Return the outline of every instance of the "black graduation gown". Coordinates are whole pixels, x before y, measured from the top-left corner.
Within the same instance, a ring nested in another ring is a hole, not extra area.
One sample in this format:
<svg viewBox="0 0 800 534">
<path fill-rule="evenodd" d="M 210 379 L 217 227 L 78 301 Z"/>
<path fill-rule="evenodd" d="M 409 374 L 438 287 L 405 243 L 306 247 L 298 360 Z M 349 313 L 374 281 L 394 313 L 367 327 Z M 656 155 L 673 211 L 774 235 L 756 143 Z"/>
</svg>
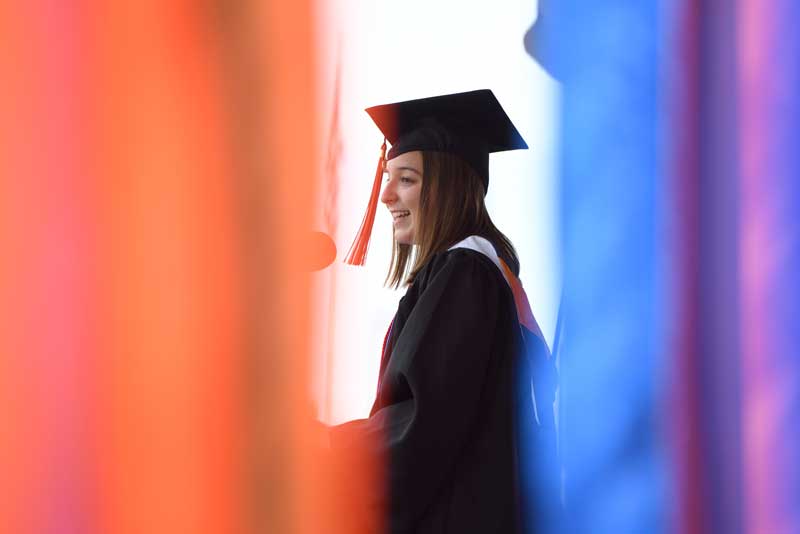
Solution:
<svg viewBox="0 0 800 534">
<path fill-rule="evenodd" d="M 485 255 L 469 249 L 458 248 L 435 255 L 419 273 L 400 302 L 387 341 L 381 366 L 378 393 L 369 418 L 332 427 L 331 445 L 334 450 L 347 448 L 349 444 L 369 438 L 376 456 L 386 460 L 386 492 L 376 488 L 373 502 L 363 504 L 385 508 L 387 530 L 393 534 L 420 533 L 516 533 L 522 531 L 522 504 L 520 470 L 526 459 L 520 457 L 519 436 L 534 425 L 529 369 L 520 349 L 523 343 L 512 293 L 498 267 Z"/>
</svg>

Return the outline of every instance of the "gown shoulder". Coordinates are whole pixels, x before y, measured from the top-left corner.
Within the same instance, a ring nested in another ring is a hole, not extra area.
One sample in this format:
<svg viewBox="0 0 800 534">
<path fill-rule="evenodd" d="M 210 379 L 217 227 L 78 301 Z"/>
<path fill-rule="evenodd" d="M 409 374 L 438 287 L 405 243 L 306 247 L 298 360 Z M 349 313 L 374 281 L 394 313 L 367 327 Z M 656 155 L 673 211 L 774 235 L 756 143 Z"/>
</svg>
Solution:
<svg viewBox="0 0 800 534">
<path fill-rule="evenodd" d="M 505 281 L 501 272 L 491 260 L 483 254 L 474 250 L 463 248 L 456 248 L 435 254 L 419 272 L 408 290 L 414 295 L 418 295 L 433 283 L 439 283 L 454 276 L 471 276 L 505 284 Z"/>
</svg>

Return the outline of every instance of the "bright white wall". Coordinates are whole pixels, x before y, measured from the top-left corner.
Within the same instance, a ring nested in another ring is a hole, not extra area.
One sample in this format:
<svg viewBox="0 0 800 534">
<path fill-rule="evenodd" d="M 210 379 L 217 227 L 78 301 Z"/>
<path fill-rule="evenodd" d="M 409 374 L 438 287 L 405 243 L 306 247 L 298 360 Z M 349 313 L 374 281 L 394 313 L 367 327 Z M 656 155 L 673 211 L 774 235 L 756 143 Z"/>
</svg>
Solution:
<svg viewBox="0 0 800 534">
<path fill-rule="evenodd" d="M 522 266 L 521 277 L 536 316 L 548 340 L 552 343 L 559 297 L 555 160 L 557 86 L 523 50 L 523 36 L 535 18 L 536 6 L 533 0 L 494 2 L 457 0 L 439 1 L 393 1 L 319 0 L 320 141 L 317 153 L 321 168 L 328 149 L 327 134 L 331 117 L 337 60 L 340 66 L 340 133 L 342 144 L 338 177 L 338 229 L 332 234 L 339 250 L 336 264 L 314 275 L 316 319 L 311 330 L 315 358 L 312 381 L 322 420 L 333 423 L 366 416 L 373 400 L 383 337 L 404 290 L 393 291 L 383 288 L 391 248 L 391 219 L 380 205 L 366 268 L 350 267 L 341 263 L 358 228 L 366 205 L 383 137 L 363 110 L 370 105 L 490 87 L 532 149 L 493 154 L 490 164 L 491 185 L 486 201 L 492 218 L 517 247 Z M 326 187 L 321 187 L 318 200 L 318 229 L 328 231 L 321 216 L 324 204 L 330 197 Z M 322 176 L 326 186 L 334 177 Z"/>
</svg>

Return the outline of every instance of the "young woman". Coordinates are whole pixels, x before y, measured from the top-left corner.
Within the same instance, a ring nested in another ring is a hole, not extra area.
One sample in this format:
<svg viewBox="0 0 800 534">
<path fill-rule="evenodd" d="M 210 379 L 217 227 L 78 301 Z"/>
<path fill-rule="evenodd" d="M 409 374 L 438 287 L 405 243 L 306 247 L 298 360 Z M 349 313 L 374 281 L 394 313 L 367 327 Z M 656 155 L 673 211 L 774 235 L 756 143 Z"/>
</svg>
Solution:
<svg viewBox="0 0 800 534">
<path fill-rule="evenodd" d="M 542 462 L 538 460 L 543 441 L 542 425 L 552 425 L 552 378 L 537 371 L 549 364 L 549 354 L 518 280 L 519 263 L 512 243 L 494 226 L 483 202 L 488 186 L 488 153 L 527 147 L 491 92 L 484 90 L 379 106 L 367 110 L 392 146 L 375 177 L 386 176 L 380 199 L 393 216 L 394 246 L 387 282 L 394 287 L 408 286 L 388 331 L 383 348 L 377 395 L 369 418 L 331 428 L 331 448 L 345 450 L 358 444 L 360 454 L 374 457 L 385 466 L 384 477 L 369 503 L 385 512 L 384 530 L 394 533 L 512 533 L 530 531 L 542 512 L 536 493 Z M 350 252 L 350 262 L 362 263 L 371 228 L 368 221 Z M 532 363 L 538 376 L 535 397 L 531 395 Z M 370 210 L 378 202 L 374 187 Z"/>
</svg>

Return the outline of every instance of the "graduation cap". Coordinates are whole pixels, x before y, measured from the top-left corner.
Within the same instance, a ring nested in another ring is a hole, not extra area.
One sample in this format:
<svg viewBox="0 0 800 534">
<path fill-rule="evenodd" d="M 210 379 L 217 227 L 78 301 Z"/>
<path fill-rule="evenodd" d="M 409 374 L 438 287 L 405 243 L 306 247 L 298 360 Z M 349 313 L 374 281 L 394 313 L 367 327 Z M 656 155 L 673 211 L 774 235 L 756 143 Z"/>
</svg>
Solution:
<svg viewBox="0 0 800 534">
<path fill-rule="evenodd" d="M 358 234 L 344 262 L 354 265 L 363 265 L 365 260 L 376 210 L 385 162 L 405 153 L 413 151 L 434 151 L 450 153 L 460 157 L 479 175 L 487 191 L 489 180 L 489 153 L 529 148 L 490 89 L 484 89 L 375 106 L 365 109 L 385 136 L 368 206 Z M 386 155 L 386 140 L 393 146 Z"/>
</svg>

